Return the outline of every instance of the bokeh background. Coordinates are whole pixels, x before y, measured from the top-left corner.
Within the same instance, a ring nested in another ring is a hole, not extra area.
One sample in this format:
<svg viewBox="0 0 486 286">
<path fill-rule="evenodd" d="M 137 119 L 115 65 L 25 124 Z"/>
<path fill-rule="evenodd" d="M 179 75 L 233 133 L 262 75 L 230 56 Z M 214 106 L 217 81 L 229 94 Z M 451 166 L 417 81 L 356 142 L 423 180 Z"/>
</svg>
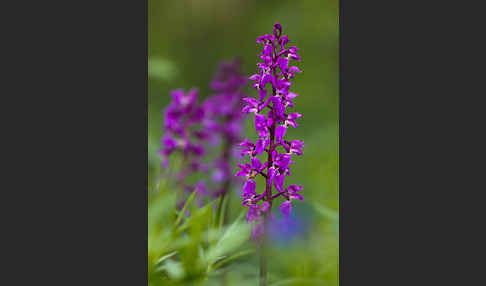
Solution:
<svg viewBox="0 0 486 286">
<path fill-rule="evenodd" d="M 270 280 L 279 282 L 271 285 L 338 285 L 338 259 L 339 246 L 338 217 L 339 203 L 338 196 L 339 85 L 338 73 L 339 11 L 338 0 L 295 0 L 291 1 L 249 0 L 175 0 L 169 1 L 149 0 L 148 38 L 149 72 L 148 100 L 149 104 L 149 191 L 155 187 L 154 183 L 160 171 L 160 161 L 156 154 L 162 134 L 162 110 L 170 100 L 169 93 L 172 89 L 198 87 L 202 98 L 210 94 L 208 84 L 219 62 L 238 56 L 241 60 L 243 72 L 249 76 L 256 71 L 257 54 L 262 50 L 255 40 L 258 36 L 271 32 L 276 21 L 282 24 L 284 34 L 288 35 L 290 44 L 300 48 L 301 62 L 293 62 L 304 72 L 296 75 L 291 91 L 301 95 L 295 99 L 295 111 L 303 114 L 298 128 L 288 130 L 286 137 L 293 139 L 302 139 L 305 143 L 304 156 L 295 158 L 296 164 L 291 167 L 292 175 L 285 182 L 303 185 L 305 202 L 295 202 L 292 215 L 293 223 L 290 227 L 276 227 L 269 262 Z M 255 255 L 228 268 L 227 278 L 230 282 L 226 285 L 256 285 L 257 259 Z M 242 207 L 235 191 L 230 202 L 230 216 L 235 217 Z M 251 139 L 256 137 L 250 123 L 245 130 Z M 255 97 L 256 91 L 248 86 L 247 92 Z M 276 206 L 273 210 L 278 221 L 280 215 Z"/>
</svg>

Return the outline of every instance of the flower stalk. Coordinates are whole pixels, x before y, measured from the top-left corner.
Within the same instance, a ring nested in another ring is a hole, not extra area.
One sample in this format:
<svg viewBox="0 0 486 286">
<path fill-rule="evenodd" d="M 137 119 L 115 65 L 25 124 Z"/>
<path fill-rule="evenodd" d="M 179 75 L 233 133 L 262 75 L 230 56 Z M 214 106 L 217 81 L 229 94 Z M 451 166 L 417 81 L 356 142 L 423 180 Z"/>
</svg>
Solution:
<svg viewBox="0 0 486 286">
<path fill-rule="evenodd" d="M 295 120 L 303 116 L 298 113 L 289 113 L 285 109 L 294 107 L 293 99 L 299 95 L 289 91 L 294 74 L 302 72 L 297 66 L 289 66 L 289 60 L 300 60 L 296 46 L 285 47 L 289 41 L 287 36 L 282 34 L 282 26 L 278 23 L 274 24 L 273 34 L 267 34 L 257 38 L 257 43 L 263 44 L 263 51 L 259 56 L 262 62 L 256 63 L 260 71 L 248 78 L 254 82 L 253 86 L 258 92 L 258 99 L 250 97 L 242 98 L 246 103 L 242 110 L 243 113 L 253 113 L 255 130 L 259 139 L 254 143 L 246 139 L 238 145 L 243 147 L 242 154 L 250 157 L 250 163 L 237 165 L 241 168 L 235 175 L 247 178 L 242 191 L 243 200 L 242 205 L 248 207 L 247 222 L 253 222 L 252 239 L 259 241 L 260 251 L 260 285 L 266 285 L 267 265 L 266 255 L 269 226 L 273 218 L 271 211 L 274 200 L 282 196 L 284 200 L 280 206 L 280 210 L 284 217 L 290 217 L 292 200 L 303 200 L 302 194 L 297 193 L 303 190 L 302 186 L 292 184 L 284 189 L 284 179 L 291 175 L 289 166 L 294 163 L 291 159 L 292 155 L 303 155 L 304 142 L 300 140 L 287 141 L 284 137 L 289 126 L 295 128 L 299 126 Z M 266 183 L 264 193 L 257 193 L 255 179 L 257 175 L 263 176 Z M 259 157 L 266 151 L 266 161 L 262 164 Z M 277 191 L 276 195 L 272 195 L 273 186 Z M 266 88 L 268 84 L 272 88 L 270 93 Z"/>
</svg>

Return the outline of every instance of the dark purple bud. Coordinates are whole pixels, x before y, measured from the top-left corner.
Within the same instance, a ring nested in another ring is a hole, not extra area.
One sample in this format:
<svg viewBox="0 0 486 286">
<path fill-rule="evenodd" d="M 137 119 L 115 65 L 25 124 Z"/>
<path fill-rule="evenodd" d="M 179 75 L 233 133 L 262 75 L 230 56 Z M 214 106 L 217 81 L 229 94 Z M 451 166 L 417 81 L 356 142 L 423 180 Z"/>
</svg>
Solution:
<svg viewBox="0 0 486 286">
<path fill-rule="evenodd" d="M 274 24 L 274 33 L 275 37 L 280 37 L 282 33 L 282 27 L 278 22 Z"/>
</svg>

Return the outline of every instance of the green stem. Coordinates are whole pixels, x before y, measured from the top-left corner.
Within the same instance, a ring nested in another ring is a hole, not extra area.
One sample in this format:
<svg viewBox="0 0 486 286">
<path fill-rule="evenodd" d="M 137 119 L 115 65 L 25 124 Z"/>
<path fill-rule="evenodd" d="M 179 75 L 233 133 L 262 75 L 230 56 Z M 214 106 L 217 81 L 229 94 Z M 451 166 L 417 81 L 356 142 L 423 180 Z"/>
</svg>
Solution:
<svg viewBox="0 0 486 286">
<path fill-rule="evenodd" d="M 265 213 L 264 216 L 264 231 L 260 247 L 260 254 L 259 285 L 262 286 L 266 286 L 267 280 L 267 232 L 268 220 L 267 213 Z"/>
</svg>

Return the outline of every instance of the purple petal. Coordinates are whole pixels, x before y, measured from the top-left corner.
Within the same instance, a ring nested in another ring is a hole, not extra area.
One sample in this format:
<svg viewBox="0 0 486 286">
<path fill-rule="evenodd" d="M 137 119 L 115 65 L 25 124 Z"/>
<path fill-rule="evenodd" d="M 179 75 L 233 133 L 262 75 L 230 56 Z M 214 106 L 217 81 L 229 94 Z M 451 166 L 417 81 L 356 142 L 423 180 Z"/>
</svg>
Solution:
<svg viewBox="0 0 486 286">
<path fill-rule="evenodd" d="M 280 210 L 284 217 L 288 218 L 290 216 L 291 210 L 291 202 L 287 200 L 280 205 Z"/>
<path fill-rule="evenodd" d="M 239 146 L 250 147 L 254 147 L 254 145 L 251 141 L 250 142 L 248 138 L 245 138 L 245 140 L 237 145 Z"/>
<path fill-rule="evenodd" d="M 250 167 L 249 164 L 247 164 L 243 165 L 238 163 L 237 165 L 242 169 L 238 171 L 235 175 L 236 176 L 245 176 L 249 175 L 249 171 Z"/>
<path fill-rule="evenodd" d="M 268 180 L 269 185 L 271 185 L 276 173 L 276 172 L 275 168 L 271 167 L 268 170 L 267 174 Z"/>
<path fill-rule="evenodd" d="M 262 139 L 258 139 L 256 143 L 256 146 L 255 150 L 256 154 L 261 155 L 263 152 L 265 147 L 264 145 L 264 141 L 266 140 Z"/>
<path fill-rule="evenodd" d="M 267 73 L 265 74 L 264 74 L 260 84 L 261 89 L 262 88 L 264 88 L 266 83 L 274 81 L 273 80 L 273 76 L 271 74 Z"/>
<path fill-rule="evenodd" d="M 281 192 L 282 190 L 283 192 L 283 185 L 285 177 L 284 173 L 279 175 L 276 175 L 274 181 L 274 185 L 277 190 Z"/>
<path fill-rule="evenodd" d="M 268 44 L 267 43 L 264 47 L 263 53 L 262 54 L 266 56 L 271 56 L 272 54 L 272 46 Z"/>
<path fill-rule="evenodd" d="M 292 98 L 296 98 L 294 97 L 300 96 L 298 94 L 291 92 L 289 92 L 287 96 L 287 97 Z"/>
<path fill-rule="evenodd" d="M 181 101 L 184 96 L 184 90 L 182 89 L 178 89 L 171 91 L 171 93 L 170 94 L 174 102 L 178 105 L 180 105 Z"/>
<path fill-rule="evenodd" d="M 297 185 L 291 184 L 288 188 L 289 192 L 292 193 L 299 192 L 303 190 L 303 187 L 299 185 Z"/>
<path fill-rule="evenodd" d="M 251 76 L 248 78 L 251 80 L 259 80 L 260 79 L 260 75 L 259 74 L 255 74 Z"/>
<path fill-rule="evenodd" d="M 261 210 L 264 212 L 266 212 L 270 207 L 270 203 L 266 202 L 268 201 L 263 201 L 261 206 Z"/>
<path fill-rule="evenodd" d="M 291 59 L 300 61 L 301 59 L 299 55 L 295 53 L 291 53 L 290 56 Z"/>
<path fill-rule="evenodd" d="M 288 49 L 290 53 L 295 53 L 299 51 L 299 49 L 294 46 L 290 46 Z"/>
<path fill-rule="evenodd" d="M 288 119 L 297 119 L 302 117 L 302 114 L 298 113 L 290 113 L 287 118 Z"/>
<path fill-rule="evenodd" d="M 268 127 L 271 127 L 273 125 L 274 121 L 273 117 L 271 116 L 270 115 L 267 119 L 267 123 L 266 123 Z"/>
<path fill-rule="evenodd" d="M 283 118 L 284 112 L 285 112 L 285 108 L 281 101 L 281 98 L 277 96 L 273 96 L 272 99 L 273 107 L 274 107 L 277 119 L 279 119 Z"/>
<path fill-rule="evenodd" d="M 252 232 L 251 239 L 255 241 L 260 240 L 264 233 L 264 224 L 262 223 L 258 223 L 253 227 Z"/>
<path fill-rule="evenodd" d="M 255 124 L 255 128 L 258 134 L 259 134 L 262 136 L 266 135 L 267 134 L 267 130 L 266 121 L 265 115 L 259 114 L 255 114 L 254 122 Z"/>
<path fill-rule="evenodd" d="M 275 132 L 276 140 L 277 144 L 281 144 L 282 142 L 283 136 L 285 135 L 286 131 L 287 128 L 283 125 L 279 125 L 278 127 L 277 125 Z"/>
<path fill-rule="evenodd" d="M 258 101 L 254 98 L 250 97 L 246 97 L 241 99 L 251 105 L 257 105 L 258 103 Z"/>
<path fill-rule="evenodd" d="M 280 39 L 281 48 L 284 49 L 284 47 L 289 41 L 287 36 L 285 35 L 283 35 Z"/>
<path fill-rule="evenodd" d="M 293 200 L 299 200 L 304 201 L 304 199 L 302 195 L 297 193 L 295 194 L 289 195 L 289 198 Z"/>
<path fill-rule="evenodd" d="M 289 72 L 296 72 L 300 73 L 302 72 L 297 66 L 293 66 L 289 68 Z"/>
<path fill-rule="evenodd" d="M 302 155 L 303 153 L 302 149 L 304 148 L 304 142 L 300 140 L 292 140 L 290 146 L 290 151 L 298 155 Z"/>
<path fill-rule="evenodd" d="M 256 186 L 255 181 L 251 179 L 250 179 L 248 180 L 247 180 L 243 188 L 243 197 L 247 198 L 251 196 L 256 194 L 255 192 Z"/>
<path fill-rule="evenodd" d="M 273 150 L 272 155 L 272 160 L 274 163 L 277 159 L 278 154 L 279 155 L 277 151 L 275 150 Z"/>
<path fill-rule="evenodd" d="M 288 58 L 279 58 L 278 61 L 279 66 L 282 71 L 285 72 L 287 71 L 289 62 Z"/>
<path fill-rule="evenodd" d="M 264 35 L 259 37 L 256 39 L 256 42 L 260 44 L 264 42 L 266 40 L 267 36 L 268 35 Z"/>
<path fill-rule="evenodd" d="M 247 222 L 254 220 L 259 219 L 261 214 L 260 215 L 260 210 L 258 205 L 256 204 L 251 204 L 248 206 L 248 210 L 247 219 L 246 217 Z"/>
<path fill-rule="evenodd" d="M 262 165 L 260 161 L 257 157 L 253 157 L 252 159 L 251 157 L 252 169 L 254 170 L 258 170 L 260 169 Z"/>
</svg>

